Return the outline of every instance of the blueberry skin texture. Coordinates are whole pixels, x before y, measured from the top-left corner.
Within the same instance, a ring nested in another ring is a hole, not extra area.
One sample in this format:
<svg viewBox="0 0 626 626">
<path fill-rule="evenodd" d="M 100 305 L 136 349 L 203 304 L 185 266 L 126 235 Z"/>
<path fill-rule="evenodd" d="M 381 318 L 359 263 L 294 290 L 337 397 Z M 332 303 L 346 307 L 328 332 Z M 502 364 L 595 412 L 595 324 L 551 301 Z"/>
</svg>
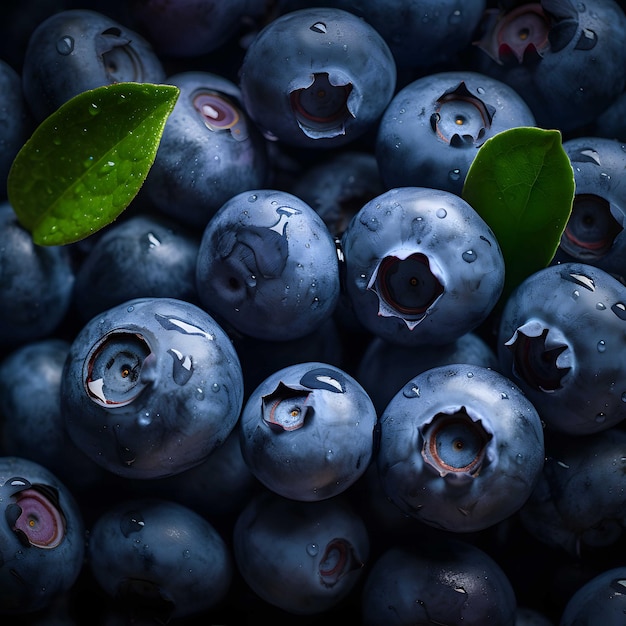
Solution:
<svg viewBox="0 0 626 626">
<path fill-rule="evenodd" d="M 585 435 L 603 430 L 619 423 L 626 417 L 626 404 L 623 400 L 626 384 L 623 355 L 626 340 L 624 333 L 626 322 L 626 287 L 617 279 L 603 270 L 587 264 L 572 262 L 547 267 L 530 276 L 519 285 L 506 302 L 499 322 L 497 348 L 501 371 L 519 385 L 537 409 L 547 427 L 555 431 L 576 435 Z"/>
<path fill-rule="evenodd" d="M 287 499 L 265 489 L 255 496 L 238 516 L 233 529 L 233 546 L 236 565 L 245 582 L 261 599 L 293 615 L 318 615 L 333 608 L 349 595 L 362 578 L 363 567 L 369 559 L 370 542 L 365 522 L 342 496 L 321 501 L 305 502 Z"/>
<path fill-rule="evenodd" d="M 626 192 L 619 183 L 626 164 L 626 151 L 622 143 L 608 138 L 584 136 L 563 141 L 563 147 L 572 164 L 576 190 L 571 214 L 552 263 L 579 262 L 599 267 L 607 272 L 622 278 L 626 277 L 626 233 L 624 229 L 626 222 Z"/>
<path fill-rule="evenodd" d="M 144 479 L 168 476 L 195 466 L 204 460 L 222 443 L 235 427 L 243 402 L 243 379 L 239 359 L 227 334 L 207 312 L 193 304 L 170 298 L 140 298 L 123 303 L 95 317 L 82 328 L 73 340 L 64 368 L 61 395 L 66 427 L 71 438 L 87 455 L 112 473 L 123 477 Z"/>
<path fill-rule="evenodd" d="M 625 592 L 626 580 L 626 567 L 618 566 L 601 572 L 593 577 L 575 592 L 568 601 L 559 620 L 559 626 L 592 626 L 596 624 L 602 624 L 608 626 L 621 626 L 624 622 L 624 615 L 626 611 L 626 596 Z"/>
<path fill-rule="evenodd" d="M 439 346 L 423 346 L 417 347 L 397 345 L 378 337 L 371 339 L 358 363 L 355 376 L 368 393 L 379 415 L 382 413 L 395 394 L 414 376 L 433 367 L 458 363 L 464 363 L 498 370 L 499 364 L 495 351 L 476 333 L 466 333 L 450 344 Z"/>
<path fill-rule="evenodd" d="M 166 82 L 180 88 L 179 97 L 165 125 L 154 162 L 148 174 L 142 192 L 160 212 L 194 229 L 203 228 L 220 207 L 235 194 L 264 186 L 269 181 L 270 165 L 265 140 L 241 104 L 241 92 L 235 83 L 217 74 L 199 71 L 186 71 L 168 77 Z"/>
<path fill-rule="evenodd" d="M 198 302 L 195 280 L 195 269 L 200 238 L 173 220 L 162 216 L 147 214 L 138 214 L 111 224 L 97 239 L 77 268 L 73 294 L 73 306 L 84 324 L 97 314 L 131 299 L 139 297 L 170 297 L 194 303 Z"/>
<path fill-rule="evenodd" d="M 100 587 L 117 601 L 126 603 L 130 607 L 151 608 L 166 624 L 169 620 L 191 616 L 214 607 L 226 596 L 232 582 L 234 567 L 231 551 L 222 537 L 210 522 L 192 509 L 178 503 L 160 498 L 144 498 L 138 497 L 113 504 L 98 517 L 90 529 L 87 550 L 87 564 Z"/>
<path fill-rule="evenodd" d="M 459 533 L 483 530 L 507 518 L 520 509 L 530 495 L 539 478 L 544 460 L 544 441 L 542 425 L 538 413 L 519 388 L 503 375 L 483 367 L 465 364 L 454 364 L 432 368 L 414 377 L 390 402 L 380 418 L 380 439 L 377 460 L 378 471 L 384 492 L 404 513 L 433 527 Z"/>
<path fill-rule="evenodd" d="M 322 219 L 306 202 L 288 192 L 270 189 L 261 189 L 237 194 L 223 205 L 204 229 L 197 260 L 196 275 L 197 290 L 202 306 L 242 334 L 260 339 L 284 341 L 305 336 L 317 328 L 334 313 L 340 294 L 339 266 L 335 242 Z"/>
<path fill-rule="evenodd" d="M 26 103 L 23 93 L 21 75 L 7 62 L 0 59 L 0 198 L 7 199 L 7 177 L 13 161 L 17 154 L 31 134 L 35 127 L 34 121 Z"/>
<path fill-rule="evenodd" d="M 443 345 L 452 343 L 464 334 L 477 328 L 489 315 L 501 294 L 504 282 L 504 262 L 499 244 L 490 228 L 472 207 L 457 195 L 443 190 L 415 187 L 404 187 L 389 190 L 365 204 L 353 219 L 342 237 L 342 248 L 345 261 L 345 289 L 356 317 L 366 329 L 392 343 L 407 346 Z"/>
<path fill-rule="evenodd" d="M 520 511 L 520 518 L 526 529 L 540 541 L 578 558 L 582 551 L 614 547 L 624 534 L 626 527 L 626 459 L 624 455 L 626 448 L 626 431 L 615 427 L 598 433 L 588 434 L 583 437 L 559 434 L 550 438 L 547 445 L 548 455 L 539 481 L 530 497 Z"/>
<path fill-rule="evenodd" d="M 40 23 L 30 36 L 24 58 L 22 69 L 22 83 L 25 98 L 33 115 L 38 122 L 42 121 L 67 101 L 80 93 L 98 87 L 119 82 L 162 83 L 165 77 L 165 72 L 160 60 L 148 42 L 141 35 L 102 13 L 85 9 L 71 9 L 55 13 Z"/>
<path fill-rule="evenodd" d="M 249 45 L 240 68 L 239 77 L 245 109 L 266 135 L 291 146 L 311 148 L 329 148 L 344 145 L 361 136 L 375 125 L 393 96 L 396 84 L 396 68 L 392 53 L 381 35 L 364 20 L 349 12 L 331 7 L 311 7 L 292 11 L 275 18 L 260 31 Z"/>
<path fill-rule="evenodd" d="M 465 50 L 471 43 L 473 35 L 483 15 L 486 5 L 485 0 L 467 0 L 461 4 L 454 0 L 400 0 L 336 0 L 333 5 L 361 16 L 381 34 L 390 47 L 398 67 L 424 69 L 455 61 L 457 54 Z"/>
<path fill-rule="evenodd" d="M 53 334 L 61 324 L 70 308 L 75 274 L 68 248 L 60 246 L 39 246 L 33 243 L 31 234 L 19 222 L 11 205 L 6 201 L 0 204 L 0 300 L 2 304 L 0 312 L 0 345 L 15 347 L 27 342 L 47 337 Z"/>
<path fill-rule="evenodd" d="M 564 133 L 571 133 L 593 122 L 622 92 L 626 84 L 626 70 L 622 60 L 626 37 L 626 15 L 618 3 L 611 0 L 593 0 L 582 3 L 571 1 L 544 0 L 539 3 L 526 3 L 521 6 L 487 10 L 476 41 L 477 53 L 472 64 L 475 70 L 507 83 L 527 102 L 541 128 L 558 128 Z M 520 31 L 530 32 L 530 37 L 518 37 Z"/>
<path fill-rule="evenodd" d="M 322 362 L 310 362 L 291 365 L 270 375 L 249 397 L 243 409 L 239 423 L 243 458 L 256 478 L 267 487 L 282 496 L 296 500 L 311 501 L 326 499 L 342 493 L 364 474 L 374 454 L 374 433 L 377 417 L 373 404 L 362 386 L 351 376 L 341 369 Z"/>
<path fill-rule="evenodd" d="M 82 515 L 77 502 L 66 486 L 52 473 L 39 463 L 15 456 L 2 456 L 0 460 L 0 498 L 3 504 L 2 527 L 0 531 L 0 614 L 11 615 L 31 613 L 47 607 L 75 585 L 83 566 L 85 550 L 85 529 Z"/>
<path fill-rule="evenodd" d="M 419 539 L 410 545 L 399 544 L 386 549 L 370 567 L 361 596 L 362 626 L 424 624 L 463 624 L 469 626 L 482 626 L 486 624 L 497 624 L 503 626 L 512 626 L 517 623 L 515 619 L 517 604 L 514 588 L 499 564 L 483 550 L 467 542 L 448 537 L 439 537 L 427 542 Z"/>
<path fill-rule="evenodd" d="M 514 127 L 535 126 L 535 117 L 522 97 L 505 83 L 484 74 L 471 71 L 453 70 L 434 73 L 418 78 L 408 84 L 395 95 L 381 118 L 375 142 L 375 152 L 382 180 L 387 188 L 410 186 L 431 187 L 446 190 L 461 196 L 466 175 L 480 147 L 495 134 Z"/>
<path fill-rule="evenodd" d="M 27 343 L 14 349 L 0 363 L 0 449 L 4 453 L 32 460 L 46 467 L 75 492 L 96 487 L 104 471 L 73 444 L 66 431 L 60 403 L 60 392 L 63 367 L 71 344 L 65 340 L 51 337 Z"/>
</svg>

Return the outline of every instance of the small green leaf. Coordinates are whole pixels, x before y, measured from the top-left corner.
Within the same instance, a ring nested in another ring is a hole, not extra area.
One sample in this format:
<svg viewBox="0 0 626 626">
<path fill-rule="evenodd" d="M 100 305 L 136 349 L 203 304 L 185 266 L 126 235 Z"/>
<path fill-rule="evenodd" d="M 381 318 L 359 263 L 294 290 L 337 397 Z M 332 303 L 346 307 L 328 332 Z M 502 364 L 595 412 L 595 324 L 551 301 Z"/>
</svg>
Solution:
<svg viewBox="0 0 626 626">
<path fill-rule="evenodd" d="M 179 88 L 173 85 L 125 82 L 103 86 L 81 93 L 67 102 L 41 123 L 17 155 L 10 170 L 7 182 L 8 199 L 22 225 L 31 232 L 34 242 L 40 245 L 62 245 L 83 239 L 109 224 L 122 213 L 139 191 L 154 161 L 166 121 L 173 109 L 179 94 Z"/>
<path fill-rule="evenodd" d="M 527 277 L 548 265 L 555 255 L 572 209 L 575 190 L 575 179 L 570 160 L 562 145 L 560 131 L 530 127 L 519 127 L 500 132 L 485 142 L 478 152 L 467 173 L 462 196 L 482 217 L 492 229 L 501 247 L 505 263 L 505 283 L 500 305 L 506 300 L 514 288 Z"/>
</svg>

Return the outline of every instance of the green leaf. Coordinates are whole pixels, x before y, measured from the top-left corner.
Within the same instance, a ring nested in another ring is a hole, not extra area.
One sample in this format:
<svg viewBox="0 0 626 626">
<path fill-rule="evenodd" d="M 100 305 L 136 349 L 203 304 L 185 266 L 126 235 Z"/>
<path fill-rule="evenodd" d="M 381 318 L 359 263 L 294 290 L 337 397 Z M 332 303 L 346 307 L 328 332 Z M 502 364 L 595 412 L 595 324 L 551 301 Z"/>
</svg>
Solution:
<svg viewBox="0 0 626 626">
<path fill-rule="evenodd" d="M 504 303 L 514 288 L 530 275 L 547 266 L 554 257 L 572 209 L 575 191 L 575 179 L 570 160 L 562 145 L 560 131 L 529 127 L 518 127 L 501 132 L 486 141 L 479 150 L 467 173 L 462 196 L 482 217 L 492 229 L 501 247 L 505 263 L 505 283 L 500 303 Z"/>
<path fill-rule="evenodd" d="M 9 172 L 7 183 L 8 199 L 21 223 L 32 235 L 34 242 L 40 245 L 62 245 L 83 239 L 109 224 L 122 213 L 139 191 L 153 163 L 165 124 L 178 98 L 179 90 L 177 86 L 127 82 L 103 86 L 81 93 L 67 102 L 41 123 L 17 155 Z"/>
</svg>

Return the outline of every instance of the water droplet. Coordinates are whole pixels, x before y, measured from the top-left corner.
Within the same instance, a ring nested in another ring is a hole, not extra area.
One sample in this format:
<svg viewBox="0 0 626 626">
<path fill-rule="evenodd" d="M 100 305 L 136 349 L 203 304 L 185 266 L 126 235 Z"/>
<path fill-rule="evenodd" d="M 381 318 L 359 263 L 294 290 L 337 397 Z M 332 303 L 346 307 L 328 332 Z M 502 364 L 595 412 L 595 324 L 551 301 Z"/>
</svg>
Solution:
<svg viewBox="0 0 626 626">
<path fill-rule="evenodd" d="M 477 89 L 477 93 L 484 95 L 485 93 L 485 89 L 482 87 L 478 87 Z"/>
<path fill-rule="evenodd" d="M 130 313 L 133 312 L 135 307 L 133 305 L 129 305 L 131 306 L 128 306 L 126 310 Z"/>
<path fill-rule="evenodd" d="M 196 387 L 194 394 L 197 400 L 203 400 L 205 397 L 204 391 L 203 389 L 198 387 L 197 389 Z"/>
<path fill-rule="evenodd" d="M 462 253 L 462 258 L 465 262 L 469 263 L 473 263 L 476 259 L 477 257 L 474 251 L 470 249 Z"/>
<path fill-rule="evenodd" d="M 97 104 L 93 103 L 92 102 L 88 110 L 88 111 L 90 115 L 95 116 L 99 114 L 100 110 Z"/>
<path fill-rule="evenodd" d="M 190 558 L 191 554 L 189 549 L 184 549 L 182 553 L 183 558 L 188 559 Z"/>
<path fill-rule="evenodd" d="M 437 208 L 436 215 L 437 217 L 442 219 L 446 217 L 447 216 L 447 212 L 445 208 L 439 208 L 438 210 Z"/>
<path fill-rule="evenodd" d="M 317 33 L 324 34 L 327 32 L 327 28 L 325 23 L 321 22 L 317 22 L 310 27 L 310 30 Z"/>
<path fill-rule="evenodd" d="M 306 547 L 306 552 L 311 556 L 316 556 L 319 552 L 319 548 L 317 544 L 313 543 L 309 543 Z"/>
<path fill-rule="evenodd" d="M 574 290 L 572 293 L 572 298 L 575 300 L 579 298 L 580 294 L 581 293 L 577 290 Z"/>
<path fill-rule="evenodd" d="M 452 169 L 454 170 L 450 170 L 448 175 L 451 181 L 459 181 L 461 177 L 461 173 L 460 169 Z"/>
<path fill-rule="evenodd" d="M 605 310 L 606 308 L 606 307 L 602 302 L 598 302 L 596 305 L 596 309 L 599 310 Z"/>
<path fill-rule="evenodd" d="M 213 383 L 211 386 L 211 390 L 215 393 L 219 392 L 221 387 L 220 386 L 218 383 Z"/>
<path fill-rule="evenodd" d="M 621 396 L 621 400 L 626 403 L 626 392 L 623 392 Z"/>
<path fill-rule="evenodd" d="M 140 414 L 137 420 L 140 426 L 149 426 L 152 422 L 152 418 L 150 412 L 146 411 L 146 412 Z"/>
<path fill-rule="evenodd" d="M 597 348 L 598 352 L 602 353 L 606 351 L 606 344 L 604 340 L 600 340 L 597 344 Z"/>
<path fill-rule="evenodd" d="M 449 23 L 452 24 L 457 24 L 461 22 L 462 20 L 462 13 L 460 9 L 457 9 L 452 12 L 448 18 Z"/>
<path fill-rule="evenodd" d="M 409 383 L 403 390 L 403 395 L 408 398 L 413 398 L 420 397 L 420 391 L 419 387 L 416 386 L 411 383 Z"/>
<path fill-rule="evenodd" d="M 620 302 L 617 303 L 611 306 L 611 310 L 622 320 L 626 320 L 626 305 Z"/>
<path fill-rule="evenodd" d="M 515 459 L 518 464 L 522 464 L 524 461 L 524 455 L 521 453 L 517 453 Z"/>
<path fill-rule="evenodd" d="M 468 372 L 467 375 L 468 378 L 473 378 L 474 376 L 473 372 Z"/>
<path fill-rule="evenodd" d="M 62 55 L 66 56 L 72 53 L 74 49 L 74 39 L 70 36 L 66 36 L 68 35 L 62 37 L 57 41 L 56 46 L 57 52 Z"/>
<path fill-rule="evenodd" d="M 248 196 L 248 201 L 252 203 L 253 202 L 255 202 L 258 198 L 259 197 L 255 194 L 251 194 L 253 195 Z"/>
<path fill-rule="evenodd" d="M 144 528 L 145 524 L 143 517 L 138 511 L 129 511 L 124 515 L 120 521 L 120 530 L 125 537 L 129 537 L 133 533 L 141 531 Z"/>
<path fill-rule="evenodd" d="M 509 399 L 509 395 L 508 397 L 507 393 L 503 392 L 500 395 L 502 400 L 503 399 Z"/>
<path fill-rule="evenodd" d="M 109 160 L 102 165 L 99 171 L 100 176 L 101 175 L 108 175 L 112 170 L 115 166 L 115 162 Z"/>
</svg>

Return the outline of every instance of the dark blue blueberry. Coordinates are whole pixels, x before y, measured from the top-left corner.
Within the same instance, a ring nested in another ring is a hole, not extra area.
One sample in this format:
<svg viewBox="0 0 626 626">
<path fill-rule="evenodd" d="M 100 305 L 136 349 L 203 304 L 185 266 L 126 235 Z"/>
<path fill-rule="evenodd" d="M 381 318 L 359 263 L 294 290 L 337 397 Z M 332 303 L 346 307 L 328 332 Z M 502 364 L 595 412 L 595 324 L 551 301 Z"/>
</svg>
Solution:
<svg viewBox="0 0 626 626">
<path fill-rule="evenodd" d="M 337 605 L 350 594 L 362 577 L 364 567 L 369 557 L 370 545 L 367 528 L 363 520 L 341 496 L 321 501 L 305 502 L 287 499 L 268 491 L 262 491 L 252 499 L 237 518 L 233 531 L 234 556 L 239 572 L 252 591 L 265 601 L 293 615 L 322 615 Z"/>
<path fill-rule="evenodd" d="M 82 570 L 85 550 L 85 530 L 82 515 L 74 496 L 60 480 L 46 468 L 38 463 L 17 456 L 2 456 L 0 460 L 0 501 L 2 505 L 2 520 L 0 524 L 0 615 L 32 613 L 49 606 L 58 598 L 74 586 Z"/>
<path fill-rule="evenodd" d="M 320 216 L 300 198 L 281 190 L 262 189 L 237 194 L 225 203 L 207 225 L 203 234 L 198 255 L 196 276 L 198 295 L 204 308 L 243 334 L 265 340 L 291 340 L 310 334 L 332 315 L 339 299 L 340 289 L 337 250 L 334 239 Z"/>
<path fill-rule="evenodd" d="M 517 287 L 506 303 L 499 321 L 497 349 L 502 372 L 518 384 L 536 408 L 548 428 L 571 434 L 586 434 L 600 431 L 617 424 L 626 417 L 626 369 L 623 356 L 626 346 L 626 287 L 617 278 L 597 267 L 582 263 L 571 262 L 547 267 L 530 276 Z"/>
<path fill-rule="evenodd" d="M 209 521 L 194 510 L 175 502 L 157 498 L 132 498 L 114 504 L 101 514 L 90 529 L 87 550 L 87 564 L 96 581 L 104 591 L 127 610 L 130 619 L 149 616 L 154 620 L 149 623 L 167 623 L 171 620 L 195 615 L 213 607 L 223 600 L 230 587 L 234 571 L 234 567 L 230 550 L 223 538 Z"/>
<path fill-rule="evenodd" d="M 76 490 L 82 490 L 94 487 L 102 476 L 102 469 L 75 446 L 67 433 L 60 403 L 61 384 L 63 368 L 70 346 L 67 341 L 53 337 L 27 343 L 14 349 L 0 363 L 0 447 L 4 453 L 29 459 L 42 465 L 59 477 L 67 486 Z"/>
<path fill-rule="evenodd" d="M 575 592 L 568 601 L 559 622 L 559 626 L 594 626 L 598 624 L 605 626 L 623 626 L 626 613 L 626 566 L 620 566 L 601 572 L 594 576 Z"/>
<path fill-rule="evenodd" d="M 119 82 L 136 82 L 159 83 L 164 81 L 165 74 L 162 64 L 150 45 L 141 35 L 102 13 L 85 9 L 70 9 L 54 13 L 40 23 L 30 36 L 22 67 L 22 81 L 25 98 L 36 120 L 41 121 L 74 96 L 96 87 Z"/>
<path fill-rule="evenodd" d="M 450 344 L 433 346 L 408 346 L 395 344 L 379 337 L 375 337 L 370 340 L 358 364 L 355 376 L 366 390 L 380 415 L 396 393 L 400 391 L 408 380 L 426 370 L 436 366 L 463 363 L 498 369 L 499 365 L 497 356 L 489 344 L 475 333 L 466 333 Z"/>
<path fill-rule="evenodd" d="M 442 345 L 449 344 L 478 327 L 489 315 L 501 294 L 504 282 L 504 262 L 501 250 L 491 229 L 471 206 L 457 195 L 447 191 L 416 187 L 404 187 L 389 190 L 366 203 L 353 219 L 343 235 L 342 246 L 345 259 L 345 288 L 356 318 L 372 333 L 393 343 L 406 346 Z"/>
<path fill-rule="evenodd" d="M 73 296 L 74 308 L 84 323 L 97 314 L 131 299 L 139 297 L 170 297 L 191 302 L 197 302 L 195 270 L 200 238 L 171 219 L 152 215 L 136 215 L 112 224 L 95 241 L 77 268 Z"/>
<path fill-rule="evenodd" d="M 26 103 L 22 89 L 22 80 L 20 74 L 8 63 L 0 58 L 0 197 L 7 199 L 7 179 L 10 168 L 15 157 L 36 126 Z"/>
<path fill-rule="evenodd" d="M 240 68 L 240 82 L 245 109 L 268 137 L 292 146 L 328 148 L 347 144 L 374 127 L 393 95 L 396 83 L 396 66 L 389 47 L 374 27 L 352 13 L 331 7 L 312 7 L 292 11 L 279 16 L 264 27 L 250 43 Z"/>
<path fill-rule="evenodd" d="M 444 536 L 427 540 L 418 538 L 406 545 L 401 544 L 385 550 L 370 567 L 361 596 L 361 614 L 363 626 L 404 626 L 410 624 L 443 624 L 473 626 L 492 624 L 500 626 L 515 626 L 517 603 L 514 588 L 499 563 L 481 549 L 467 542 Z"/>
<path fill-rule="evenodd" d="M 601 432 L 579 436 L 559 434 L 550 438 L 546 447 L 548 453 L 540 479 L 529 499 L 520 511 L 520 517 L 525 527 L 541 542 L 565 551 L 576 558 L 585 557 L 600 549 L 618 546 L 626 528 L 626 431 L 615 427 Z"/>
<path fill-rule="evenodd" d="M 26 342 L 48 337 L 59 328 L 70 308 L 75 277 L 71 257 L 67 248 L 60 246 L 45 247 L 34 244 L 31 234 L 19 222 L 11 205 L 6 201 L 0 205 L 0 302 L 0 344 L 14 347 Z"/>
<path fill-rule="evenodd" d="M 229 337 L 208 313 L 193 304 L 170 298 L 147 298 L 132 300 L 112 308 L 89 321 L 73 340 L 64 369 L 61 392 L 63 412 L 70 437 L 91 458 L 114 474 L 142 479 L 168 476 L 199 464 L 226 439 L 236 424 L 243 402 L 243 379 L 239 360 Z"/>
<path fill-rule="evenodd" d="M 158 210 L 181 223 L 196 228 L 202 228 L 222 205 L 235 194 L 264 186 L 268 182 L 269 162 L 265 140 L 240 104 L 241 96 L 239 88 L 228 79 L 213 73 L 197 71 L 189 71 L 170 76 L 166 82 L 180 88 L 180 95 L 165 125 L 155 160 L 149 172 L 142 192 Z"/>
<path fill-rule="evenodd" d="M 486 11 L 476 43 L 478 47 L 474 65 L 476 70 L 508 84 L 526 101 L 534 114 L 538 125 L 545 128 L 556 128 L 565 133 L 573 132 L 591 123 L 623 92 L 626 85 L 626 65 L 621 61 L 626 43 L 626 14 L 616 0 L 586 0 L 582 3 L 571 0 L 544 0 L 540 2 L 508 3 Z"/>
<path fill-rule="evenodd" d="M 380 417 L 380 440 L 377 462 L 384 492 L 405 513 L 431 526 L 454 532 L 469 532 L 485 529 L 504 520 L 520 509 L 530 495 L 539 478 L 544 460 L 544 441 L 542 424 L 536 410 L 517 386 L 501 374 L 484 367 L 464 364 L 454 364 L 432 368 L 414 377 L 392 399 Z"/>
<path fill-rule="evenodd" d="M 364 474 L 374 455 L 374 431 L 377 415 L 369 396 L 355 379 L 340 368 L 320 362 L 309 362 L 291 365 L 270 375 L 249 397 L 243 409 L 239 424 L 243 457 L 254 475 L 267 487 L 282 496 L 296 500 L 309 501 L 325 499 L 343 492 Z"/>
<path fill-rule="evenodd" d="M 626 220 L 626 191 L 621 184 L 621 178 L 626 167 L 626 146 L 615 140 L 599 137 L 579 137 L 564 141 L 563 146 L 572 164 L 575 182 L 575 194 L 572 210 L 558 249 L 552 263 L 577 262 L 593 265 L 622 278 L 626 278 L 626 234 L 624 227 Z"/>
<path fill-rule="evenodd" d="M 467 172 L 479 149 L 489 138 L 502 131 L 518 126 L 535 126 L 535 118 L 521 96 L 505 83 L 480 73 L 460 70 L 452 70 L 423 76 L 411 82 L 396 94 L 382 116 L 376 140 L 375 151 L 382 179 L 387 188 L 410 186 L 434 187 L 461 195 Z"/>
</svg>

